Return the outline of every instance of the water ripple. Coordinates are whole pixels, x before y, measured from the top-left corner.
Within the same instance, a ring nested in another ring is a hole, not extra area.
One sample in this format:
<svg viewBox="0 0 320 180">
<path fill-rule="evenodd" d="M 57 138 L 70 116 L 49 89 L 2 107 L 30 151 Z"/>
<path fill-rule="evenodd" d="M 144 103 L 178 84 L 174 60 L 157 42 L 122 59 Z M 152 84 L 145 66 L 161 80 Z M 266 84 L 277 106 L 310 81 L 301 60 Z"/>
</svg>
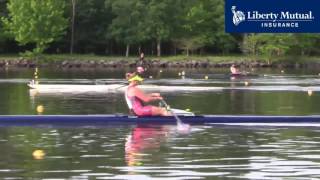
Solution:
<svg viewBox="0 0 320 180">
<path fill-rule="evenodd" d="M 197 130 L 187 135 L 176 134 L 174 127 L 169 126 L 125 127 L 115 127 L 67 129 L 52 129 L 46 130 L 34 128 L 10 129 L 9 136 L 5 130 L 0 132 L 1 146 L 0 152 L 7 156 L 0 156 L 0 178 L 18 178 L 30 173 L 42 179 L 134 179 L 138 178 L 147 179 L 208 179 L 212 178 L 263 179 L 315 179 L 320 177 L 320 148 L 318 129 L 308 128 L 268 127 L 252 127 L 248 128 L 212 126 L 196 126 Z M 46 155 L 42 160 L 31 159 L 32 149 L 42 148 Z"/>
</svg>

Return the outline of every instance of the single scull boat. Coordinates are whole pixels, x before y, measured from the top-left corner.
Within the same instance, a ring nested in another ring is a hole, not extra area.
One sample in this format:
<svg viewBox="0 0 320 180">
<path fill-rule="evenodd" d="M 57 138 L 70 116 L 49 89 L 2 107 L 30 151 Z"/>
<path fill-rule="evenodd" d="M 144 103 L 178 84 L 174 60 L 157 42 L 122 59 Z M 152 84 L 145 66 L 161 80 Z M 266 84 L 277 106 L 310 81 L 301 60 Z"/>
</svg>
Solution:
<svg viewBox="0 0 320 180">
<path fill-rule="evenodd" d="M 75 126 L 92 125 L 97 126 L 105 124 L 105 125 L 112 124 L 134 124 L 141 123 L 164 124 L 175 124 L 176 122 L 174 117 L 170 116 L 141 117 L 124 115 L 118 114 L 120 115 L 0 115 L 0 126 L 20 126 L 43 125 L 68 125 Z M 254 115 L 204 115 L 200 116 L 188 115 L 180 115 L 179 117 L 183 123 L 194 124 L 205 124 L 209 123 L 218 124 L 266 124 L 270 123 L 277 124 L 291 124 L 298 126 L 303 124 L 304 125 L 307 123 L 311 125 L 316 125 L 320 126 L 320 115 L 298 116 L 276 116 Z"/>
<path fill-rule="evenodd" d="M 109 91 L 123 92 L 127 87 L 126 85 L 120 84 L 116 84 L 94 85 L 80 85 L 74 84 L 70 85 L 64 84 L 28 84 L 28 86 L 32 89 L 34 89 L 41 93 L 75 93 L 96 92 L 111 92 Z M 174 86 L 152 85 L 140 85 L 139 87 L 144 90 L 149 91 L 168 92 L 175 91 L 194 91 L 192 92 L 199 91 L 220 91 L 223 89 L 220 87 L 215 87 L 193 86 Z"/>
</svg>

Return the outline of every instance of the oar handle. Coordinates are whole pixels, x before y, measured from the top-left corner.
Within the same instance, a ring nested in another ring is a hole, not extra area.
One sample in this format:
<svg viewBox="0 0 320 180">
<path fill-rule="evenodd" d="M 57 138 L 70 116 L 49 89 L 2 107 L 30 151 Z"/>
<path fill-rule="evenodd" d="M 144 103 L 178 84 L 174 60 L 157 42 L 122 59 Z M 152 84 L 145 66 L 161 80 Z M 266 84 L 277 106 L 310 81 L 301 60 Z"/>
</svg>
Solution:
<svg viewBox="0 0 320 180">
<path fill-rule="evenodd" d="M 166 108 L 168 110 L 172 112 L 170 107 L 166 102 L 166 101 L 162 99 L 161 102 Z"/>
</svg>

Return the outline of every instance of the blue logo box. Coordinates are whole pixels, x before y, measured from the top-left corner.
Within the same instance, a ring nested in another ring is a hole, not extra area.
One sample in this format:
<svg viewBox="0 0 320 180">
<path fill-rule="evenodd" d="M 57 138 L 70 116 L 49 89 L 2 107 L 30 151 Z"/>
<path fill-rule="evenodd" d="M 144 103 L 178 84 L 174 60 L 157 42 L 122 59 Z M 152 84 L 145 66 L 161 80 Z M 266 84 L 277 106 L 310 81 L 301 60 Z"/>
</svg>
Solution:
<svg viewBox="0 0 320 180">
<path fill-rule="evenodd" d="M 315 33 L 320 32 L 320 0 L 225 0 L 225 31 L 231 33 Z"/>
</svg>

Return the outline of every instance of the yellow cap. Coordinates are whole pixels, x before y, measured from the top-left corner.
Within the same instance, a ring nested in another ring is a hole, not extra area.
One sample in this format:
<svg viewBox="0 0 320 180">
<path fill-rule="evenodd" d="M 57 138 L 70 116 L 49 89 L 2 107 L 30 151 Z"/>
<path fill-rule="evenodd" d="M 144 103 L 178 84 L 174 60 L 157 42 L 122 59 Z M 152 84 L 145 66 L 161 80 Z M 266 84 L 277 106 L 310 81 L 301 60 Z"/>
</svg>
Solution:
<svg viewBox="0 0 320 180">
<path fill-rule="evenodd" d="M 139 76 L 140 75 L 136 75 L 128 79 L 129 82 L 135 81 L 142 82 L 144 79 Z"/>
</svg>

